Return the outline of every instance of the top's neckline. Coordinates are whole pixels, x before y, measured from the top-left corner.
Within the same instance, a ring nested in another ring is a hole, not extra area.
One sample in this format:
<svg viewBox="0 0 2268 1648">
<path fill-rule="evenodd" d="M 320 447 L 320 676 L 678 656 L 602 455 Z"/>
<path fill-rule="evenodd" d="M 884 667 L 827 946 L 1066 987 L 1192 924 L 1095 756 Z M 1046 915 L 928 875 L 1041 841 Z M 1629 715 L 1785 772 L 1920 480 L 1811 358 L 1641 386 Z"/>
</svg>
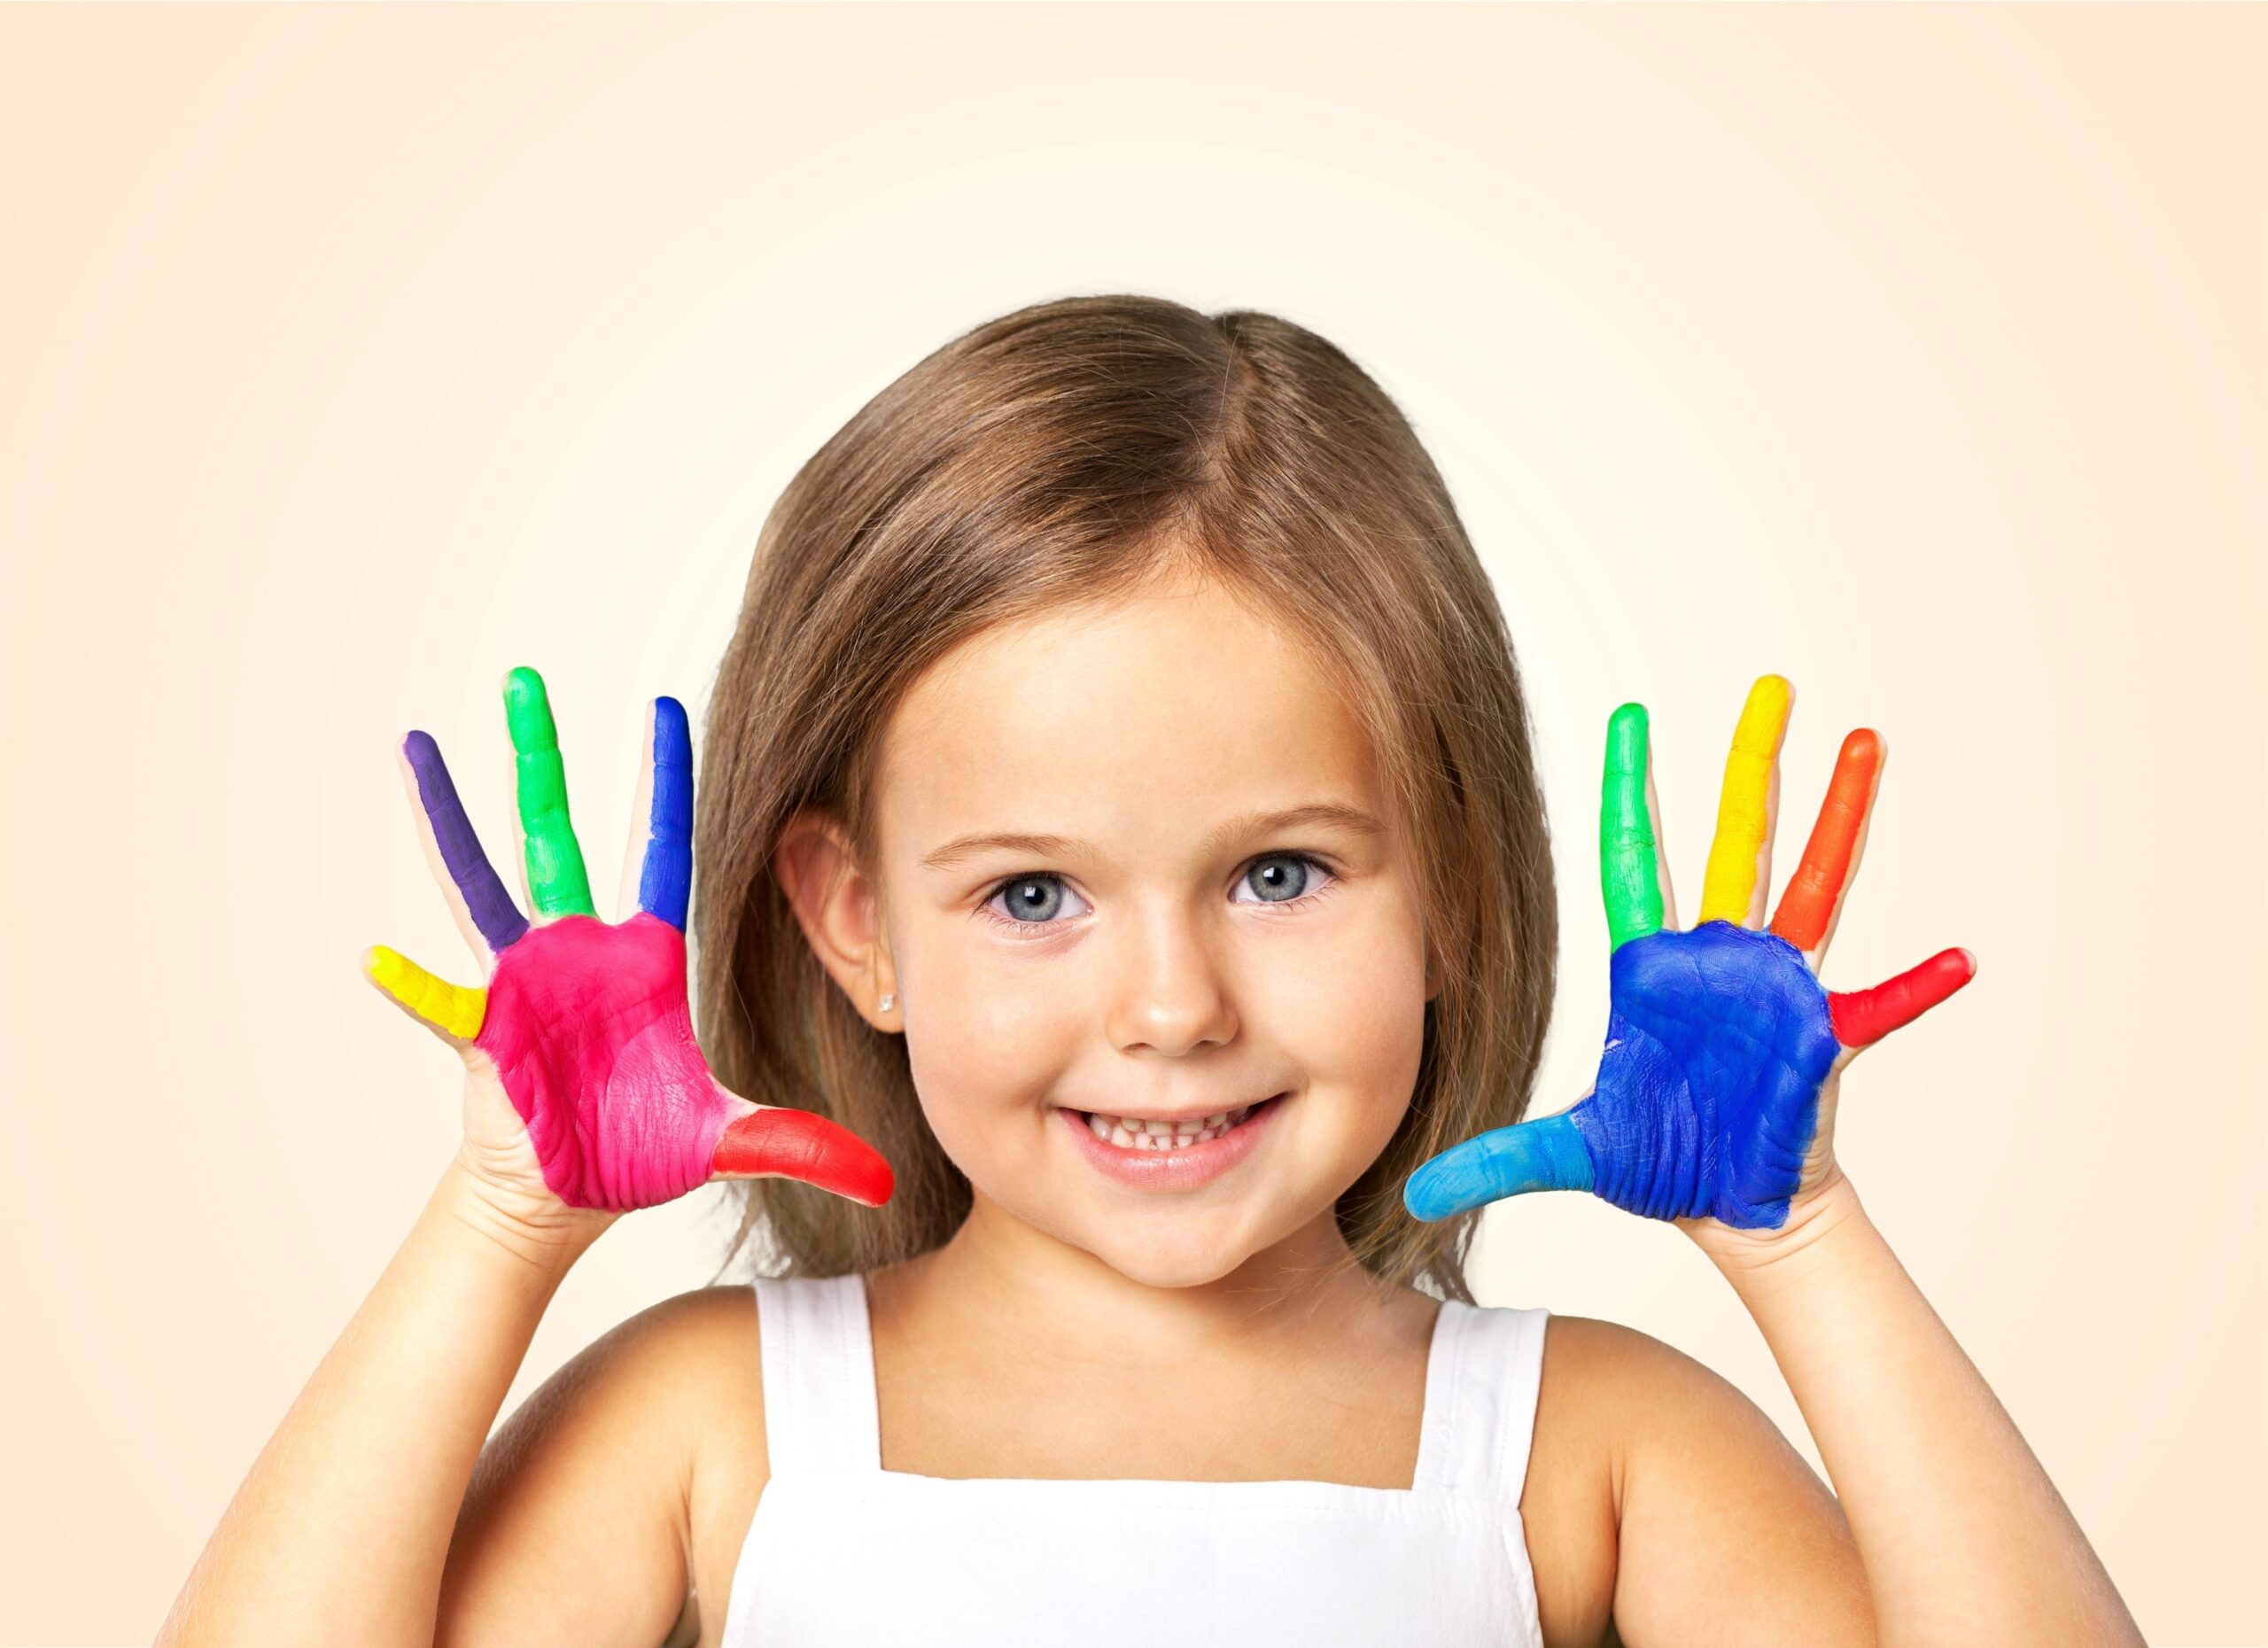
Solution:
<svg viewBox="0 0 2268 1648">
<path fill-rule="evenodd" d="M 1012 1484 L 1019 1488 L 1091 1488 L 1103 1485 L 1173 1490 L 1294 1490 L 1304 1496 L 1347 1495 L 1403 1498 L 1443 1487 L 1450 1479 L 1451 1418 L 1456 1399 L 1458 1314 L 1474 1310 L 1454 1300 L 1440 1301 L 1429 1333 L 1418 1451 L 1410 1486 L 1386 1487 L 1304 1478 L 1245 1479 L 946 1477 L 884 1467 L 880 1458 L 878 1386 L 866 1278 L 854 1271 L 839 1278 L 852 1308 L 854 1350 L 850 1371 L 858 1388 L 852 1395 L 866 1416 L 866 1438 L 873 1442 L 870 1452 L 861 1441 L 862 1473 L 913 1482 Z"/>
</svg>

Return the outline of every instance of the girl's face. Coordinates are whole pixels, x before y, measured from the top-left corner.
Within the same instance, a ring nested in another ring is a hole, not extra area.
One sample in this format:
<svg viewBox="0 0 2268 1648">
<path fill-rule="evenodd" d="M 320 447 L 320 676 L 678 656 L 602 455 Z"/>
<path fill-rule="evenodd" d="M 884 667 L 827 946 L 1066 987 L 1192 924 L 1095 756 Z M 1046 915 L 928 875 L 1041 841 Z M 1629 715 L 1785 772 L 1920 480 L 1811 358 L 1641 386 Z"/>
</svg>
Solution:
<svg viewBox="0 0 2268 1648">
<path fill-rule="evenodd" d="M 967 641 L 915 683 L 884 730 L 877 802 L 881 914 L 913 1076 L 929 1124 L 981 1199 L 1151 1286 L 1213 1281 L 1324 1216 L 1389 1141 L 1414 1092 L 1427 991 L 1418 886 L 1364 733 L 1345 703 L 1291 635 L 1209 582 L 1175 584 L 1111 604 L 998 627 Z M 1155 1120 L 1183 1136 L 1147 1130 L 1164 1150 L 1129 1148 L 1125 1141 Z M 1261 1107 L 1233 1127 L 1221 1116 Z"/>
</svg>

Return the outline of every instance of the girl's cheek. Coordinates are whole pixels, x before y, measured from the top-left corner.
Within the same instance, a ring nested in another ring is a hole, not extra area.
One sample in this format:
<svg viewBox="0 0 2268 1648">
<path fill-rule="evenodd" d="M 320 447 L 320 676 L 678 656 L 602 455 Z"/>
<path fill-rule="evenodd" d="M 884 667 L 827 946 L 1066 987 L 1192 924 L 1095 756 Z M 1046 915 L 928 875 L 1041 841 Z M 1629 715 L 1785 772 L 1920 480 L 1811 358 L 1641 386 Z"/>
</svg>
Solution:
<svg viewBox="0 0 2268 1648">
<path fill-rule="evenodd" d="M 1003 1124 L 1040 1112 L 1091 1052 L 1101 1005 L 1085 969 L 995 956 L 956 929 L 905 933 L 897 952 L 909 1062 L 922 1106 L 948 1154 L 967 1168 L 1006 1149 L 1013 1155 L 1032 1130 Z M 1377 907 L 1330 933 L 1263 941 L 1247 953 L 1234 984 L 1242 1038 L 1257 1045 L 1270 1072 L 1278 1069 L 1330 1105 L 1339 1147 L 1356 1154 L 1384 1146 L 1407 1106 L 1421 1061 L 1425 1001 L 1422 956 L 1410 911 Z"/>
<path fill-rule="evenodd" d="M 1422 953 L 1413 929 L 1398 918 L 1354 924 L 1321 944 L 1286 944 L 1259 973 L 1261 987 L 1252 1015 L 1270 1043 L 1299 1066 L 1305 1079 L 1317 1086 L 1379 1104 L 1392 1112 L 1388 1131 L 1410 1096 L 1422 1053 L 1425 1000 Z"/>
<path fill-rule="evenodd" d="M 1044 968 L 1003 967 L 963 945 L 957 953 L 942 946 L 903 958 L 899 969 L 909 1064 L 920 1098 L 949 1155 L 982 1142 L 983 1130 L 1004 1114 L 1035 1111 L 1053 1092 L 1076 1048 L 1080 1023 L 1078 1004 L 1065 999 L 1065 986 Z"/>
</svg>

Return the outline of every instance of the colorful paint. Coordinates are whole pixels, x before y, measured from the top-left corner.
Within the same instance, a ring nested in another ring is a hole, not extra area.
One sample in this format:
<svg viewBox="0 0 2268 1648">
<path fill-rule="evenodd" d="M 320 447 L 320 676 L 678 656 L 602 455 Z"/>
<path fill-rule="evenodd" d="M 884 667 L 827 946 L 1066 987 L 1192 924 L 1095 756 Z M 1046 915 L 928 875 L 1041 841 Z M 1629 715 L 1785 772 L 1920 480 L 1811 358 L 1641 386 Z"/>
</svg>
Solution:
<svg viewBox="0 0 2268 1648">
<path fill-rule="evenodd" d="M 528 923 L 509 896 L 478 842 L 434 739 L 423 731 L 412 731 L 405 740 L 404 751 L 414 772 L 423 806 L 447 868 L 472 919 L 493 953 L 500 954 L 526 932 Z"/>
<path fill-rule="evenodd" d="M 1728 760 L 1699 921 L 1689 931 L 1668 927 L 1668 881 L 1661 867 L 1644 706 L 1623 704 L 1609 719 L 1600 828 L 1602 886 L 1611 938 L 1611 1001 L 1605 1045 L 1593 1090 L 1565 1112 L 1484 1133 L 1431 1159 L 1404 1185 L 1405 1206 L 1419 1219 L 1439 1219 L 1533 1190 L 1587 1190 L 1644 1217 L 1710 1217 L 1736 1227 L 1777 1229 L 1785 1223 L 1818 1127 L 1820 1090 L 1846 1056 L 1909 1022 L 1967 984 L 1976 969 L 1969 952 L 1953 948 L 1866 991 L 1828 991 L 1814 969 L 1846 892 L 1883 764 L 1880 737 L 1863 728 L 1846 738 L 1821 815 L 1769 931 L 1760 931 L 1775 774 L 1792 695 L 1784 678 L 1766 675 L 1751 689 Z"/>
<path fill-rule="evenodd" d="M 887 1161 L 857 1136 L 814 1112 L 752 1105 L 717 1084 L 695 1039 L 687 998 L 685 930 L 691 875 L 692 769 L 688 719 L 676 699 L 655 700 L 649 738 L 649 807 L 636 913 L 616 925 L 598 920 L 568 810 L 563 759 L 542 679 L 524 667 L 506 678 L 506 719 L 516 753 L 517 792 L 534 925 L 520 913 L 481 847 L 432 738 L 413 731 L 403 745 L 441 861 L 496 961 L 485 990 L 451 985 L 383 945 L 372 947 L 367 970 L 381 989 L 445 1035 L 485 1052 L 527 1131 L 548 1185 L 570 1206 L 626 1210 L 671 1201 L 717 1177 L 786 1176 L 874 1206 L 889 1200 L 894 1181 Z"/>
<path fill-rule="evenodd" d="M 595 909 L 579 843 L 570 820 L 562 757 L 544 684 L 534 671 L 524 667 L 512 670 L 506 679 L 505 701 L 508 728 L 515 752 L 517 808 L 522 825 L 529 893 L 538 920 L 572 914 L 595 916 Z"/>
<path fill-rule="evenodd" d="M 652 711 L 650 785 L 647 843 L 641 860 L 638 906 L 681 931 L 685 930 L 689 903 L 693 812 L 692 750 L 688 720 L 683 706 L 672 697 L 655 699 Z"/>
<path fill-rule="evenodd" d="M 1830 930 L 1835 912 L 1853 870 L 1860 834 L 1878 785 L 1884 757 L 1882 740 L 1871 729 L 1858 729 L 1845 738 L 1822 807 L 1798 869 L 1783 891 L 1771 929 L 1809 955 L 1822 948 Z"/>
<path fill-rule="evenodd" d="M 1738 926 L 1757 919 L 1751 906 L 1768 890 L 1763 883 L 1764 861 L 1769 851 L 1771 785 L 1791 705 L 1792 689 L 1783 677 L 1767 674 L 1753 685 L 1736 727 L 1721 786 L 1719 816 L 1707 863 L 1698 924 L 1720 920 Z"/>
<path fill-rule="evenodd" d="M 1658 929 L 1667 921 L 1667 899 L 1659 875 L 1653 797 L 1650 794 L 1650 730 L 1647 711 L 1642 704 L 1621 705 L 1609 719 L 1600 828 L 1601 876 L 1612 944 L 1617 947 L 1631 937 Z"/>
</svg>

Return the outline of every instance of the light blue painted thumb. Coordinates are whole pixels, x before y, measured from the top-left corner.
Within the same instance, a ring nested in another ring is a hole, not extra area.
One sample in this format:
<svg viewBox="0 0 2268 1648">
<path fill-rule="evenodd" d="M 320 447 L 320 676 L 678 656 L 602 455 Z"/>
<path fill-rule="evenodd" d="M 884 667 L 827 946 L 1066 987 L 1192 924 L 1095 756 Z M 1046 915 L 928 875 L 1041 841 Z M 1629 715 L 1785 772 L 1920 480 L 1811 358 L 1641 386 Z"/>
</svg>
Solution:
<svg viewBox="0 0 2268 1648">
<path fill-rule="evenodd" d="M 1433 1158 L 1414 1172 L 1404 1185 L 1404 1202 L 1412 1216 L 1425 1222 L 1446 1218 L 1502 1199 L 1534 1191 L 1591 1189 L 1594 1182 L 1593 1164 L 1587 1147 L 1570 1115 L 1564 1113 L 1483 1133 Z"/>
</svg>

